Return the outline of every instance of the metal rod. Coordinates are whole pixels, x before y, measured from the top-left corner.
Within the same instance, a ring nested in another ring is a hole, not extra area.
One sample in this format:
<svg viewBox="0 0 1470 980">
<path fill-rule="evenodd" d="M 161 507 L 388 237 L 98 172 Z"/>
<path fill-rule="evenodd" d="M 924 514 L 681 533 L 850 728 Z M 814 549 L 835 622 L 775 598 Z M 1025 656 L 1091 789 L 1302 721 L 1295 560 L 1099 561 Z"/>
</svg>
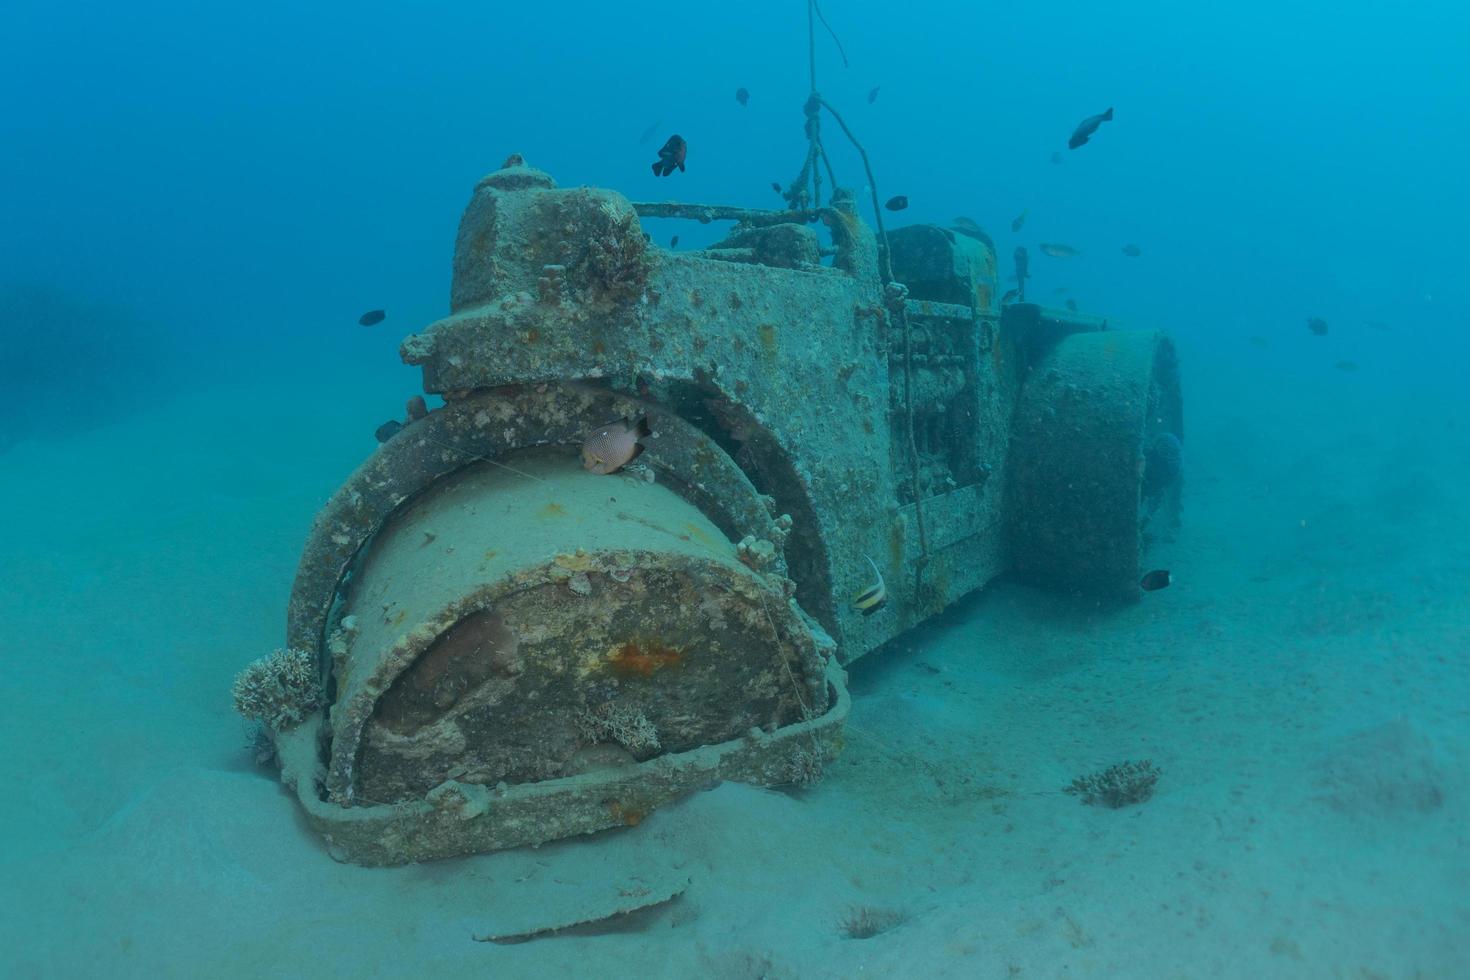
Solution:
<svg viewBox="0 0 1470 980">
<path fill-rule="evenodd" d="M 721 205 L 712 205 L 670 201 L 666 202 L 633 202 L 632 206 L 639 217 L 692 219 L 704 223 L 727 220 L 736 221 L 753 226 L 760 226 L 788 223 L 810 223 L 819 220 L 828 209 L 772 210 L 754 209 Z"/>
</svg>

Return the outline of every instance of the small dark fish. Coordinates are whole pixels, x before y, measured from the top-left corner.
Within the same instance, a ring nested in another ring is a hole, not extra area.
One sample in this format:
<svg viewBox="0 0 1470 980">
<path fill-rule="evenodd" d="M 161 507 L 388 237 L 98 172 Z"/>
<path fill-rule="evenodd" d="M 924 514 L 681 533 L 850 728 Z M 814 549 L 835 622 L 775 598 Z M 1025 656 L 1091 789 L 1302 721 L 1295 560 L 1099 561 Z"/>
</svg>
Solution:
<svg viewBox="0 0 1470 980">
<path fill-rule="evenodd" d="M 1359 370 L 1359 366 L 1356 362 L 1349 360 L 1338 360 L 1335 365 L 1336 369 L 1346 372 L 1355 372 Z"/>
<path fill-rule="evenodd" d="M 891 211 L 901 211 L 907 208 L 909 203 L 907 197 L 902 195 L 898 195 L 889 199 L 885 204 L 886 208 Z"/>
<path fill-rule="evenodd" d="M 955 219 L 952 230 L 967 237 L 975 239 L 984 243 L 993 251 L 994 243 L 988 234 L 976 223 L 968 218 L 961 217 Z"/>
<path fill-rule="evenodd" d="M 1086 144 L 1102 123 L 1113 119 L 1113 108 L 1109 107 L 1104 113 L 1088 117 L 1078 124 L 1068 142 L 1069 148 L 1074 149 Z"/>
<path fill-rule="evenodd" d="M 639 139 L 639 145 L 646 145 L 655 135 L 662 124 L 662 119 L 651 125 L 644 130 Z"/>
<path fill-rule="evenodd" d="M 582 447 L 583 468 L 600 475 L 613 474 L 639 455 L 644 448 L 639 439 L 650 435 L 647 419 L 641 418 L 634 422 L 624 419 L 613 421 L 587 434 Z"/>
<path fill-rule="evenodd" d="M 774 180 L 771 184 L 773 191 L 784 196 L 784 192 L 782 187 L 780 183 Z"/>
<path fill-rule="evenodd" d="M 881 573 L 876 565 L 870 557 L 864 555 L 872 569 L 876 580 L 870 585 L 854 595 L 852 601 L 852 606 L 866 616 L 874 613 L 886 603 L 886 587 Z"/>
<path fill-rule="evenodd" d="M 1129 244 L 1122 247 L 1122 253 L 1130 257 L 1138 257 L 1142 254 L 1139 246 L 1133 244 Z"/>
<path fill-rule="evenodd" d="M 375 431 L 375 437 L 379 443 L 385 443 L 404 428 L 403 424 L 395 420 L 390 420 L 380 425 Z"/>
<path fill-rule="evenodd" d="M 1011 221 L 1011 228 L 1013 232 L 1019 232 L 1023 226 L 1029 213 L 1029 209 L 1026 209 Z"/>
<path fill-rule="evenodd" d="M 654 176 L 669 176 L 676 167 L 681 172 L 685 172 L 685 161 L 687 153 L 687 143 L 680 135 L 672 135 L 658 152 L 658 160 L 651 165 Z"/>
<path fill-rule="evenodd" d="M 1050 159 L 1052 164 L 1059 165 L 1063 162 L 1063 155 L 1058 151 L 1054 151 L 1051 155 Z"/>
<path fill-rule="evenodd" d="M 1143 576 L 1139 586 L 1145 591 L 1156 591 L 1167 587 L 1172 584 L 1172 576 L 1169 570 L 1152 570 Z"/>
<path fill-rule="evenodd" d="M 1056 258 L 1067 258 L 1079 256 L 1079 251 L 1065 244 L 1047 243 L 1039 243 L 1038 247 L 1045 255 Z"/>
<path fill-rule="evenodd" d="M 679 235 L 673 235 L 668 246 L 672 249 L 677 247 L 679 240 Z"/>
<path fill-rule="evenodd" d="M 370 311 L 363 314 L 359 319 L 359 324 L 363 326 L 373 326 L 384 321 L 386 314 L 384 310 L 379 309 Z"/>
<path fill-rule="evenodd" d="M 953 229 L 969 236 L 988 240 L 988 236 L 974 219 L 963 216 L 959 216 L 952 220 Z"/>
<path fill-rule="evenodd" d="M 1325 336 L 1328 332 L 1328 325 L 1326 321 L 1319 317 L 1308 318 L 1307 325 L 1310 332 L 1317 336 Z"/>
<path fill-rule="evenodd" d="M 1009 304 L 1019 297 L 1019 289 L 1011 289 L 1004 294 L 1001 300 L 1002 305 Z"/>
<path fill-rule="evenodd" d="M 1078 305 L 1074 299 L 1068 298 L 1065 304 L 1068 310 L 1075 312 L 1078 311 Z"/>
<path fill-rule="evenodd" d="M 872 105 L 876 100 L 880 91 L 880 87 L 876 86 L 869 92 L 867 102 Z"/>
<path fill-rule="evenodd" d="M 511 153 L 502 164 L 502 169 L 508 169 L 518 167 L 524 167 L 526 164 L 523 155 L 519 153 Z"/>
<path fill-rule="evenodd" d="M 743 107 L 747 106 L 750 98 L 748 90 L 743 87 L 736 89 L 735 97 L 737 102 Z"/>
</svg>

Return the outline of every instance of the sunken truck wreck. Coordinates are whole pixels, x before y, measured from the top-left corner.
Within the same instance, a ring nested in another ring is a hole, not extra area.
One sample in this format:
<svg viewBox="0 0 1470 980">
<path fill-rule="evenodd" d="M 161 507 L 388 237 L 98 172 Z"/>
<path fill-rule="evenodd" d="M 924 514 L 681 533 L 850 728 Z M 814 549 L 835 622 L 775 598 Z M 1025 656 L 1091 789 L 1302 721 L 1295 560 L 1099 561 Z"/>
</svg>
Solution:
<svg viewBox="0 0 1470 980">
<path fill-rule="evenodd" d="M 843 668 L 1008 570 L 1051 588 L 1123 600 L 1137 596 L 1144 550 L 1179 519 L 1181 403 L 1174 349 L 1160 333 L 1111 330 L 1101 319 L 997 301 L 996 253 L 985 239 L 923 224 L 887 232 L 885 245 L 841 192 L 831 206 L 789 212 L 630 202 L 611 190 L 557 187 L 550 176 L 516 161 L 480 181 L 458 227 L 449 316 L 403 341 L 401 353 L 444 404 L 430 411 L 415 396 L 405 425 L 386 438 L 328 501 L 307 540 L 289 603 L 286 647 L 321 676 L 299 723 L 270 727 L 282 778 L 339 860 L 391 865 L 541 842 L 636 823 L 655 807 L 720 778 L 772 785 L 812 782 L 837 750 L 849 706 Z M 583 466 L 583 438 L 613 420 L 646 421 L 642 455 L 609 476 Z M 726 239 L 705 250 L 674 252 L 651 245 L 640 217 L 735 222 Z M 879 571 L 887 601 L 865 615 L 851 598 L 874 584 Z"/>
</svg>

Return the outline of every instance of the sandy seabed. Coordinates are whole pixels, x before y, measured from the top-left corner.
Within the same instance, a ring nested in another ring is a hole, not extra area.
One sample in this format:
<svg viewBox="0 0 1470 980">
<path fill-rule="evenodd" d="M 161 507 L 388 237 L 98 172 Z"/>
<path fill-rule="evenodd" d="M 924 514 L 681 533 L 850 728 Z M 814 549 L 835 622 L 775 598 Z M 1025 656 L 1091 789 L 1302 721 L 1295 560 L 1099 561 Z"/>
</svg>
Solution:
<svg viewBox="0 0 1470 980">
<path fill-rule="evenodd" d="M 1421 399 L 1405 416 L 1347 388 L 1336 403 L 1294 390 L 1290 409 L 1219 373 L 1187 380 L 1186 525 L 1157 558 L 1176 572 L 1176 585 L 1122 611 L 1105 611 L 1002 581 L 853 669 L 854 713 L 846 750 L 817 788 L 790 793 L 726 784 L 653 814 L 638 827 L 534 849 L 395 869 L 364 869 L 333 862 L 270 773 L 254 767 L 227 691 L 236 670 L 281 643 L 285 601 L 301 544 L 317 507 L 371 447 L 383 394 L 313 388 L 309 403 L 280 397 L 286 379 L 180 394 L 155 410 L 66 441 L 23 444 L 0 458 L 0 507 L 6 515 L 0 601 L 6 681 L 0 973 L 7 977 L 946 977 L 1456 977 L 1470 975 L 1470 510 L 1470 434 Z M 500 946 L 470 939 L 687 880 L 683 897 L 605 929 Z M 1152 801 L 1120 810 L 1086 806 L 1061 790 L 1078 774 L 1146 757 L 1164 772 Z M 896 924 L 870 939 L 846 938 L 843 918 L 862 906 L 893 913 Z M 1326 377 L 1314 391 L 1370 382 Z"/>
</svg>

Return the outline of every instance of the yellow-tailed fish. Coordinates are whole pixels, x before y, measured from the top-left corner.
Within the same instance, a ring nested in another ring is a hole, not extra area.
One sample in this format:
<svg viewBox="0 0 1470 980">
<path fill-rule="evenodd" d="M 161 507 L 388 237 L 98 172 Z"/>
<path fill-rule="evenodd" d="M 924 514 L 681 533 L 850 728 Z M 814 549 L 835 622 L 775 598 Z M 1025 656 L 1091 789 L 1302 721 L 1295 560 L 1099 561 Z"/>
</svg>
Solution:
<svg viewBox="0 0 1470 980">
<path fill-rule="evenodd" d="M 870 557 L 864 555 L 874 573 L 875 579 L 872 584 L 855 594 L 852 601 L 853 607 L 866 616 L 875 612 L 885 604 L 887 599 L 886 588 L 882 575 L 877 566 Z"/>
</svg>

